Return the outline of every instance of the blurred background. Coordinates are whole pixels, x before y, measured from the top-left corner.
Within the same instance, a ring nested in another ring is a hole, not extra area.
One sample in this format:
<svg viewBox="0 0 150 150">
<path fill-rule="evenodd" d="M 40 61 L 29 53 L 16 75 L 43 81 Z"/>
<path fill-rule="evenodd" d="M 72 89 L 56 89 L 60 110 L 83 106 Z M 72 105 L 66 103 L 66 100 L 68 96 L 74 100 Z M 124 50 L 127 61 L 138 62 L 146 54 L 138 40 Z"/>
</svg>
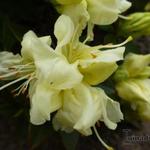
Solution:
<svg viewBox="0 0 150 150">
<path fill-rule="evenodd" d="M 63 132 L 56 132 L 54 131 L 50 122 L 40 126 L 34 126 L 29 123 L 29 100 L 26 96 L 26 94 L 15 97 L 11 91 L 18 85 L 14 85 L 0 92 L 0 150 L 60 150 L 100 150 L 104 149 L 94 134 L 88 137 L 84 137 L 75 132 L 71 134 L 67 134 Z M 0 51 L 10 51 L 14 53 L 20 53 L 21 46 L 20 43 L 24 34 L 29 30 L 33 30 L 38 36 L 51 35 L 53 41 L 52 45 L 54 48 L 56 44 L 56 40 L 53 33 L 54 24 L 59 15 L 54 8 L 50 2 L 50 0 L 0 0 Z M 109 130 L 102 124 L 98 130 L 100 134 L 107 143 L 112 146 L 116 148 L 116 150 L 149 150 L 150 146 L 150 123 L 148 122 L 140 122 L 137 115 L 136 114 L 126 117 L 126 121 L 121 122 L 118 126 L 117 130 L 113 131 Z M 117 22 L 110 26 L 101 26 L 103 27 L 96 26 L 94 29 L 95 37 L 94 42 L 88 43 L 92 45 L 95 44 L 104 44 L 112 42 L 117 43 L 124 40 L 125 37 L 117 34 L 118 30 L 118 26 L 120 19 Z M 137 53 L 150 53 L 150 36 L 142 36 L 131 42 L 127 44 L 127 52 L 131 51 Z M 150 1 L 146 0 L 131 0 L 132 4 L 131 9 L 126 12 L 125 15 L 135 12 L 141 12 L 145 11 L 145 6 Z M 141 141 L 128 143 L 128 136 L 131 137 L 132 135 L 140 137 L 149 137 L 149 138 L 142 142 Z M 107 88 L 105 89 L 108 95 L 112 96 L 111 93 L 113 89 L 113 85 L 111 85 L 111 80 L 104 84 L 110 85 L 110 89 Z M 130 108 L 127 106 L 122 108 L 122 112 L 125 109 L 130 112 Z M 0 86 L 4 83 L 0 82 Z M 84 37 L 84 33 L 82 36 Z"/>
</svg>

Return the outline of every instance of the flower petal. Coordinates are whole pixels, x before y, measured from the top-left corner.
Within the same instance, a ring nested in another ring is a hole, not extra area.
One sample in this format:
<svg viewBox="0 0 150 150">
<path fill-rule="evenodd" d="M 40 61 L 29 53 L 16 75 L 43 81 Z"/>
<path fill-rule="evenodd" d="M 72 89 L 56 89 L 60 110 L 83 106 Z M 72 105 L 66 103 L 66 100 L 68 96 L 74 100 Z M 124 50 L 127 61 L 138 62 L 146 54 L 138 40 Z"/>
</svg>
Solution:
<svg viewBox="0 0 150 150">
<path fill-rule="evenodd" d="M 52 42 L 51 37 L 49 36 L 45 36 L 38 38 L 44 43 L 50 46 Z"/>
<path fill-rule="evenodd" d="M 85 0 L 82 0 L 82 2 L 78 4 L 68 5 L 58 7 L 58 11 L 62 12 L 61 13 L 66 15 L 69 16 L 74 23 L 75 26 L 79 26 L 80 23 L 84 21 L 86 24 L 89 19 L 89 15 L 87 11 L 87 4 Z M 85 28 L 85 25 L 84 26 Z"/>
<path fill-rule="evenodd" d="M 106 25 L 111 24 L 117 20 L 118 16 L 118 15 L 120 12 L 118 8 L 117 1 L 115 0 L 87 0 L 88 6 L 88 11 L 90 15 L 90 21 L 95 24 L 100 25 Z"/>
<path fill-rule="evenodd" d="M 77 68 L 77 64 L 69 64 L 67 61 L 60 57 L 55 57 L 45 59 L 47 58 L 35 62 L 37 70 L 37 75 L 38 79 L 49 84 L 52 87 L 50 88 L 59 89 L 64 89 L 71 88 L 78 84 L 82 81 L 83 76 L 82 75 L 78 70 Z"/>
<path fill-rule="evenodd" d="M 35 64 L 36 70 L 35 69 L 37 79 L 40 80 L 42 80 L 44 82 L 48 82 L 49 86 L 50 84 L 52 88 L 57 89 L 63 89 L 70 88 L 77 84 L 82 80 L 82 76 L 80 72 L 79 72 L 77 68 L 77 64 L 69 64 L 66 59 L 63 55 L 57 53 L 48 46 L 47 41 L 46 39 L 45 42 L 37 37 L 32 31 L 29 31 L 24 37 L 24 39 L 22 43 L 22 55 L 24 59 L 27 59 L 27 61 L 31 60 Z"/>
<path fill-rule="evenodd" d="M 33 91 L 29 93 L 33 95 L 30 95 L 31 101 L 30 119 L 32 124 L 39 125 L 44 123 L 48 120 L 50 120 L 50 113 L 54 112 L 55 111 L 60 108 L 62 104 L 61 103 L 61 97 L 59 91 L 52 90 L 49 85 L 44 84 L 40 83 L 36 83 L 36 87 L 35 84 L 34 84 L 29 87 L 31 88 L 30 91 Z M 34 91 L 34 95 L 33 93 Z"/>
<path fill-rule="evenodd" d="M 119 0 L 118 6 L 120 11 L 123 12 L 127 10 L 127 9 L 131 7 L 131 2 L 130 2 L 126 0 Z"/>
<path fill-rule="evenodd" d="M 100 83 L 104 81 L 110 76 L 111 76 L 113 72 L 117 69 L 118 65 L 117 67 L 116 61 L 122 60 L 123 59 L 123 55 L 125 48 L 123 47 L 119 47 L 121 48 L 111 49 L 113 50 L 99 51 L 91 52 L 91 55 L 93 55 L 93 58 L 91 59 L 84 59 L 80 61 L 80 70 L 81 72 L 84 76 L 85 81 L 92 85 L 95 85 Z"/>
<path fill-rule="evenodd" d="M 65 45 L 69 43 L 73 35 L 74 29 L 74 25 L 71 19 L 69 19 L 71 18 L 65 15 L 61 15 L 57 20 L 55 24 L 54 31 L 54 33 L 57 39 L 57 45 L 56 50 L 61 50 L 61 48 Z"/>
<path fill-rule="evenodd" d="M 120 13 L 123 12 L 128 9 L 131 5 L 131 3 L 125 0 L 87 0 L 88 6 L 88 11 L 90 15 L 90 21 L 95 24 L 102 25 L 106 25 L 111 24 L 117 20 Z"/>
<path fill-rule="evenodd" d="M 128 71 L 129 77 L 143 76 L 141 75 L 144 74 L 142 75 L 147 74 L 148 78 L 150 75 L 150 73 L 148 76 L 149 69 L 148 65 L 150 64 L 150 54 L 144 55 L 140 55 L 131 53 L 127 55 L 124 62 L 123 67 L 125 69 Z M 138 64 L 137 62 L 138 60 Z"/>
<path fill-rule="evenodd" d="M 70 131 L 74 129 L 73 128 L 85 135 L 89 135 L 92 134 L 90 127 L 94 126 L 94 125 L 99 118 L 101 113 L 101 109 L 99 109 L 98 110 L 100 101 L 99 102 L 96 98 L 96 95 L 92 95 L 92 94 L 88 88 L 90 87 L 83 85 L 85 84 L 81 84 L 70 90 L 66 90 L 65 89 L 63 99 L 64 97 L 63 105 L 62 109 L 58 111 L 53 121 L 54 127 L 57 131 L 59 128 L 66 131 Z"/>
<path fill-rule="evenodd" d="M 74 43 L 74 47 L 76 46 L 75 43 L 76 42 L 80 41 L 79 40 L 79 38 L 82 33 L 82 31 L 86 26 L 89 19 L 89 15 L 87 11 L 87 4 L 85 0 L 82 0 L 82 2 L 77 4 L 67 5 L 57 7 L 57 10 L 62 14 L 64 14 L 70 17 L 73 22 L 75 27 L 74 34 L 72 38 L 72 40 Z"/>
<path fill-rule="evenodd" d="M 142 120 L 146 121 L 147 119 L 149 122 L 150 118 L 150 114 L 149 116 L 150 112 L 150 104 L 149 104 L 145 102 L 141 101 L 142 102 L 138 102 L 138 104 L 136 106 L 137 112 L 138 110 L 138 115 L 140 116 Z"/>
<path fill-rule="evenodd" d="M 101 94 L 98 96 L 103 97 L 103 101 L 102 106 L 101 106 L 103 110 L 102 111 L 102 116 L 100 120 L 103 121 L 104 121 L 104 122 L 108 128 L 113 129 L 113 130 L 116 129 L 117 125 L 117 123 L 121 121 L 122 119 L 123 121 L 123 115 L 120 109 L 120 107 L 119 103 L 113 100 L 107 96 L 104 92 L 104 91 L 101 90 Z"/>
<path fill-rule="evenodd" d="M 59 129 L 64 130 L 68 132 L 72 131 L 74 129 L 78 130 L 81 133 L 86 136 L 92 134 L 91 127 L 93 127 L 98 120 L 104 121 L 109 128 L 111 129 L 115 129 L 116 127 L 116 123 L 120 121 L 123 117 L 121 112 L 120 110 L 119 103 L 113 101 L 109 98 L 106 95 L 103 90 L 92 87 L 89 86 L 89 85 L 81 84 L 70 90 L 65 90 L 63 94 L 63 99 L 64 99 L 63 103 L 63 107 L 57 113 L 53 121 L 54 128 L 57 130 Z M 116 116 L 112 116 L 112 114 L 114 115 Z"/>
<path fill-rule="evenodd" d="M 116 88 L 120 97 L 132 103 L 135 103 L 142 100 L 143 101 L 150 103 L 150 79 L 131 79 L 127 80 L 120 82 L 116 85 Z"/>
<path fill-rule="evenodd" d="M 51 47 L 50 49 L 49 43 L 50 45 L 50 37 L 48 37 L 38 38 L 34 32 L 32 31 L 27 32 L 24 36 L 23 39 L 23 40 L 21 44 L 22 44 L 21 54 L 22 54 L 23 59 L 29 62 L 29 61 L 31 62 L 38 59 L 38 60 L 43 57 L 48 57 L 50 53 L 51 52 L 53 51 Z"/>
</svg>

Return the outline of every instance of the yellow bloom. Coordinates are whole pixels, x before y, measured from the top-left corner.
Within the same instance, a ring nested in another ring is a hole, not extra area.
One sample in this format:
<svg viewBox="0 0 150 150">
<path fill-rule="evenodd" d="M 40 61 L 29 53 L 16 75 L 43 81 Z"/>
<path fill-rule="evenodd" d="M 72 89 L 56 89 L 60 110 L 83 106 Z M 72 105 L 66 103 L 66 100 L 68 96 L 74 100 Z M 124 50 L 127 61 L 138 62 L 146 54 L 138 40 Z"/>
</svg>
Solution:
<svg viewBox="0 0 150 150">
<path fill-rule="evenodd" d="M 10 54 L 9 52 L 5 52 L 1 53 L 1 60 L 3 60 L 2 66 L 3 71 L 5 68 L 6 72 L 2 72 L 0 78 L 4 80 L 14 79 L 17 79 L 1 87 L 0 86 L 0 90 L 1 90 L 23 79 L 27 79 L 27 81 L 23 84 L 19 90 L 18 94 L 25 91 L 29 83 L 32 92 L 29 92 L 29 96 L 31 100 L 31 107 L 30 116 L 32 124 L 43 124 L 46 120 L 50 120 L 50 113 L 57 110 L 61 107 L 61 98 L 58 96 L 60 91 L 66 89 L 71 88 L 80 83 L 82 79 L 82 75 L 77 68 L 77 64 L 69 64 L 65 57 L 63 55 L 59 54 L 50 47 L 50 37 L 46 36 L 47 37 L 38 38 L 31 30 L 25 34 L 22 43 L 21 56 L 17 55 Z M 9 58 L 9 55 L 11 59 L 5 60 L 6 57 Z"/>
<path fill-rule="evenodd" d="M 61 93 L 63 98 L 63 105 L 61 109 L 59 110 L 54 118 L 53 123 L 56 130 L 60 129 L 66 131 L 66 132 L 70 132 L 74 129 L 78 130 L 78 131 L 84 135 L 91 135 L 92 133 L 91 127 L 95 125 L 97 121 L 104 121 L 104 122 L 108 128 L 113 129 L 115 129 L 117 125 L 117 121 L 118 123 L 123 117 L 122 112 L 121 114 L 119 103 L 114 101 L 107 96 L 102 89 L 89 86 L 88 84 L 82 83 L 73 88 L 69 90 L 66 90 Z"/>
<path fill-rule="evenodd" d="M 57 44 L 56 51 L 62 55 L 64 55 L 71 64 L 73 63 L 78 64 L 78 67 L 80 71 L 83 75 L 86 82 L 92 85 L 96 85 L 104 81 L 110 76 L 111 76 L 113 72 L 117 69 L 117 65 L 116 62 L 123 59 L 123 54 L 125 50 L 125 47 L 121 47 L 117 48 L 103 51 L 98 50 L 102 48 L 107 48 L 107 46 L 110 48 L 117 47 L 121 45 L 107 45 L 105 46 L 101 45 L 92 47 L 80 42 L 78 38 L 78 33 L 72 31 L 73 28 L 69 27 L 69 25 L 72 26 L 74 25 L 71 23 L 67 23 L 66 18 L 70 18 L 69 17 L 62 15 L 58 20 L 55 25 L 55 36 L 59 39 Z M 60 28 L 59 26 L 63 27 L 65 28 Z M 65 27 L 67 27 L 67 31 Z M 65 37 L 62 35 L 66 35 Z"/>
<path fill-rule="evenodd" d="M 143 78 L 147 77 L 146 78 L 150 76 L 150 65 L 149 67 L 150 61 L 150 54 L 144 55 L 140 55 L 129 53 L 124 62 L 123 68 L 126 70 L 127 70 L 128 74 L 129 77 L 132 78 L 143 77 Z"/>
<path fill-rule="evenodd" d="M 117 83 L 116 88 L 120 97 L 124 100 L 128 101 L 131 105 L 131 108 L 134 110 L 132 111 L 136 111 L 141 118 L 141 119 L 145 120 L 146 119 L 150 120 L 150 115 L 149 117 L 150 111 L 150 79 L 128 79 L 128 80 Z"/>
<path fill-rule="evenodd" d="M 116 87 L 117 90 L 119 95 L 124 99 L 132 103 L 135 103 L 139 101 L 144 101 L 150 104 L 150 79 L 134 79 L 130 78 L 132 79 L 128 79 L 124 81 L 119 82 Z"/>
<path fill-rule="evenodd" d="M 131 5 L 131 3 L 126 0 L 76 0 L 78 1 L 73 0 L 67 1 L 69 0 L 56 0 L 58 4 L 59 5 L 56 5 L 57 10 L 62 14 L 64 14 L 70 16 L 76 26 L 80 26 L 81 27 L 77 29 L 81 32 L 83 28 L 85 28 L 88 23 L 88 33 L 86 41 L 87 40 L 92 40 L 93 38 L 93 33 L 92 31 L 94 24 L 99 25 L 107 25 L 111 24 L 117 20 L 120 14 L 128 9 Z"/>
<path fill-rule="evenodd" d="M 0 55 L 4 61 L 1 64 L 4 69 L 6 66 L 6 75 L 5 73 L 1 75 L 1 79 L 15 78 L 17 79 L 1 87 L 0 90 L 21 80 L 26 79 L 28 80 L 21 85 L 18 94 L 25 91 L 29 84 L 29 95 L 31 103 L 30 116 L 31 122 L 36 125 L 43 124 L 45 121 L 50 120 L 50 113 L 57 111 L 53 121 L 54 128 L 58 130 L 59 129 L 69 132 L 74 129 L 85 135 L 93 134 L 91 128 L 95 126 L 96 122 L 103 121 L 109 129 L 115 129 L 118 123 L 123 117 L 121 112 L 119 103 L 114 101 L 106 95 L 102 89 L 90 86 L 92 85 L 96 85 L 103 82 L 112 75 L 117 68 L 116 62 L 123 59 L 123 54 L 126 47 L 120 47 L 127 42 L 117 45 L 100 45 L 91 47 L 79 41 L 79 30 L 76 30 L 72 21 L 67 15 L 61 15 L 55 23 L 54 32 L 55 36 L 57 39 L 57 45 L 54 51 L 50 46 L 51 44 L 51 40 L 49 36 L 39 38 L 31 31 L 30 31 L 24 35 L 22 43 L 21 56 L 17 55 L 13 55 L 8 52 L 1 53 Z M 9 63 L 3 59 L 10 56 Z M 111 48 L 110 50 L 100 51 L 103 48 Z M 18 77 L 14 72 L 18 72 Z M 14 68 L 13 70 L 9 70 L 9 68 Z M 107 145 L 103 144 L 109 148 Z"/>
<path fill-rule="evenodd" d="M 136 109 L 139 113 L 139 114 L 145 118 L 150 118 L 148 114 L 149 111 L 150 113 L 150 78 L 149 80 L 150 74 L 150 65 L 149 67 L 150 61 L 150 54 L 145 55 L 129 54 L 125 59 L 125 60 L 122 66 L 117 71 L 115 75 L 115 80 L 117 81 L 116 88 L 120 97 L 125 100 L 132 104 L 130 105 L 135 107 L 133 108 Z M 143 106 L 147 106 L 145 109 L 144 111 Z"/>
<path fill-rule="evenodd" d="M 60 6 L 61 12 L 68 15 L 76 19 L 79 18 L 79 15 L 76 14 L 79 14 L 83 16 L 81 17 L 86 17 L 89 13 L 90 18 L 89 19 L 93 24 L 104 25 L 112 24 L 115 20 L 116 21 L 120 13 L 121 13 L 127 10 L 131 5 L 131 3 L 126 0 L 76 0 L 78 1 L 72 0 L 71 1 L 65 0 L 56 0 L 58 4 L 60 4 L 63 6 Z M 73 17 L 73 11 L 75 16 Z M 70 11 L 72 7 L 72 9 L 74 10 Z M 82 10 L 80 9 L 77 8 L 82 8 Z M 83 14 L 80 12 L 84 12 Z"/>
<path fill-rule="evenodd" d="M 124 36 L 124 37 L 128 37 L 130 35 L 135 38 L 141 37 L 142 36 L 146 36 L 150 35 L 150 31 L 149 27 L 150 23 L 150 12 L 135 12 L 137 13 L 133 13 L 127 16 L 130 19 L 121 20 L 119 23 L 119 33 L 117 34 Z"/>
<path fill-rule="evenodd" d="M 25 90 L 29 83 L 29 95 L 31 102 L 30 119 L 33 124 L 41 124 L 50 119 L 50 113 L 58 110 L 58 112 L 54 118 L 54 127 L 57 129 L 66 129 L 67 132 L 70 127 L 71 130 L 75 129 L 85 135 L 91 135 L 91 127 L 93 127 L 97 121 L 104 121 L 107 126 L 111 129 L 115 129 L 117 124 L 123 117 L 119 107 L 119 103 L 114 101 L 107 96 L 102 89 L 89 86 L 91 85 L 96 85 L 106 80 L 117 68 L 116 62 L 123 59 L 124 47 L 117 48 L 109 50 L 101 51 L 98 49 L 105 48 L 111 48 L 120 46 L 123 44 L 115 45 L 108 45 L 104 46 L 102 45 L 91 47 L 80 42 L 78 31 L 75 30 L 74 25 L 70 18 L 67 16 L 63 15 L 58 18 L 55 24 L 54 33 L 57 39 L 57 45 L 54 51 L 50 46 L 51 42 L 50 36 L 39 38 L 31 31 L 25 34 L 22 43 L 21 55 L 18 59 L 22 61 L 14 65 L 10 66 L 16 68 L 11 72 L 15 71 L 20 74 L 19 78 L 1 87 L 0 90 L 14 83 L 23 79 L 28 79 L 21 87 L 20 92 Z M 4 79 L 7 74 L 0 77 Z M 11 54 L 13 58 L 17 57 Z M 7 52 L 6 54 L 11 55 Z"/>
</svg>

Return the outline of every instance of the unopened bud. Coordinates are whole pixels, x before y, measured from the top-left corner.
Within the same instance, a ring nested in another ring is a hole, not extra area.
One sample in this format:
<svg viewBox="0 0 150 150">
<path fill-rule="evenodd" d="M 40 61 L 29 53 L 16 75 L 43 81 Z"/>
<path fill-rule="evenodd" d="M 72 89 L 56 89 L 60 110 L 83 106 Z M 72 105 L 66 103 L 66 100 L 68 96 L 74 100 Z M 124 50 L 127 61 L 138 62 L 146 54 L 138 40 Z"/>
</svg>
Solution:
<svg viewBox="0 0 150 150">
<path fill-rule="evenodd" d="M 133 38 L 137 38 L 137 37 L 150 35 L 150 12 L 145 12 L 143 13 L 134 13 L 129 15 L 128 18 L 129 19 L 122 20 L 120 21 L 119 26 L 119 30 L 118 34 L 125 37 L 128 37 L 129 35 L 133 37 Z"/>
</svg>

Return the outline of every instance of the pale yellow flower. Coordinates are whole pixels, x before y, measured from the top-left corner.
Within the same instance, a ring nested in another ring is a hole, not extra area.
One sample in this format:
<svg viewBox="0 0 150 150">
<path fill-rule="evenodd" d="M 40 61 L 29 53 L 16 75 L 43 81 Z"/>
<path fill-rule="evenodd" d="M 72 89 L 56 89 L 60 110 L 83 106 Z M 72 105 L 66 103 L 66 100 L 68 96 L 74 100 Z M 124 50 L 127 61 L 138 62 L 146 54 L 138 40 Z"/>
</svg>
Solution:
<svg viewBox="0 0 150 150">
<path fill-rule="evenodd" d="M 89 17 L 90 22 L 94 23 L 92 24 L 102 25 L 106 25 L 111 24 L 115 21 L 116 21 L 120 13 L 121 13 L 127 10 L 131 5 L 131 3 L 126 0 L 76 0 L 78 1 L 73 0 L 67 1 L 69 0 L 56 0 L 58 4 L 60 4 L 63 6 L 60 6 L 61 12 L 68 15 L 76 19 L 78 18 L 79 20 L 79 14 L 80 12 L 80 17 L 85 17 L 89 15 L 90 16 L 86 18 L 88 19 Z M 70 11 L 71 9 L 72 7 L 72 11 Z M 75 15 L 78 14 L 77 16 Z M 81 9 L 82 7 L 82 11 Z M 73 16 L 74 13 L 74 17 Z"/>
<path fill-rule="evenodd" d="M 31 107 L 30 116 L 32 124 L 43 124 L 46 120 L 50 120 L 50 113 L 60 108 L 62 103 L 59 96 L 59 93 L 61 90 L 71 88 L 80 83 L 82 79 L 82 75 L 77 68 L 77 64 L 69 64 L 65 57 L 61 55 L 56 53 L 50 46 L 50 37 L 46 37 L 38 38 L 31 30 L 29 32 L 25 34 L 22 43 L 22 48 L 21 53 L 22 57 L 18 55 L 13 55 L 8 52 L 1 53 L 1 59 L 4 59 L 6 57 L 11 56 L 11 59 L 5 60 L 1 63 L 3 71 L 5 69 L 7 72 L 1 75 L 1 79 L 5 80 L 7 77 L 7 80 L 17 78 L 17 79 L 1 87 L 0 86 L 0 90 L 1 90 L 12 84 L 24 79 L 28 80 L 20 87 L 18 95 L 22 92 L 27 89 L 28 84 L 30 84 L 29 90 L 32 89 L 29 93 L 29 96 L 31 100 Z M 18 63 L 13 63 L 16 61 Z"/>
<path fill-rule="evenodd" d="M 139 79 L 141 78 L 134 79 L 130 78 L 132 79 L 128 79 L 124 81 L 119 82 L 116 87 L 117 90 L 119 95 L 124 99 L 134 104 L 135 103 L 139 101 L 144 101 L 150 104 L 150 79 L 146 78 L 148 79 Z"/>
<path fill-rule="evenodd" d="M 31 100 L 31 112 L 30 110 L 31 122 L 34 124 L 41 124 L 50 119 L 50 113 L 59 109 L 60 109 L 54 120 L 57 118 L 57 122 L 59 122 L 59 118 L 65 122 L 65 117 L 63 118 L 63 114 L 70 115 L 76 120 L 72 121 L 69 115 L 68 117 L 68 123 L 70 120 L 72 124 L 67 123 L 63 126 L 70 126 L 75 129 L 82 133 L 87 135 L 91 134 L 91 127 L 99 120 L 104 121 L 109 128 L 114 129 L 116 128 L 116 123 L 123 118 L 119 107 L 119 103 L 113 101 L 107 97 L 102 89 L 98 89 L 94 87 L 90 87 L 90 85 L 96 85 L 106 80 L 117 68 L 116 62 L 123 59 L 124 47 L 103 51 L 98 50 L 106 46 L 99 46 L 91 47 L 79 42 L 77 34 L 74 30 L 75 30 L 74 25 L 71 20 L 68 16 L 62 15 L 58 19 L 55 25 L 54 33 L 57 39 L 57 45 L 55 51 L 49 46 L 51 43 L 50 37 L 46 36 L 46 37 L 39 38 L 31 31 L 25 34 L 22 43 L 22 48 L 21 52 L 22 58 L 20 55 L 19 58 L 20 62 L 16 62 L 18 63 L 13 66 L 9 65 L 15 68 L 18 73 L 21 73 L 20 68 L 21 68 L 23 73 L 25 73 L 24 69 L 29 69 L 27 73 L 22 78 L 22 74 L 20 74 L 21 78 L 19 80 L 26 78 L 29 79 L 25 83 L 26 87 L 30 83 L 29 91 L 29 95 Z M 11 84 L 11 83 L 0 88 L 0 90 Z M 110 111 L 115 114 L 112 117 Z M 75 109 L 80 109 L 80 111 L 75 111 Z M 18 82 L 18 78 L 17 81 L 13 81 L 12 83 Z M 110 45 L 107 47 L 116 47 Z M 12 55 L 15 60 L 16 56 Z M 9 63 L 13 62 L 11 59 Z M 80 108 L 77 108 L 79 104 Z M 91 113 L 90 117 L 88 113 Z M 18 66 L 21 64 L 23 66 Z M 62 100 L 64 101 L 62 105 Z M 77 106 L 73 104 L 77 104 Z M 75 107 L 73 110 L 73 106 Z"/>
<path fill-rule="evenodd" d="M 117 124 L 123 117 L 122 112 L 121 114 L 119 103 L 114 101 L 107 96 L 102 89 L 89 86 L 91 85 L 96 85 L 105 81 L 109 77 L 111 76 L 113 72 L 118 68 L 116 62 L 123 59 L 123 55 L 125 48 L 121 47 L 104 51 L 100 51 L 99 49 L 104 48 L 111 48 L 120 46 L 123 44 L 115 45 L 104 45 L 106 46 L 101 45 L 92 47 L 80 42 L 78 38 L 78 33 L 74 32 L 73 31 L 73 35 L 69 34 L 71 28 L 68 23 L 64 20 L 67 17 L 62 15 L 59 20 L 55 25 L 55 35 L 58 39 L 62 39 L 58 43 L 56 50 L 59 53 L 64 55 L 70 63 L 77 63 L 79 71 L 83 74 L 83 82 L 73 88 L 62 91 L 61 95 L 63 100 L 63 104 L 61 109 L 57 113 L 53 121 L 54 128 L 58 130 L 59 129 L 67 131 L 65 132 L 70 132 L 74 129 L 85 135 L 89 135 L 92 134 L 91 127 L 94 127 L 97 121 L 104 121 L 107 126 L 111 129 L 115 129 Z M 63 39 L 68 39 L 68 43 L 58 36 L 63 37 L 63 34 L 67 36 Z M 62 28 L 61 33 L 59 28 L 57 27 L 61 24 L 61 26 L 67 28 Z M 74 25 L 70 23 L 71 26 Z"/>
<path fill-rule="evenodd" d="M 57 5 L 56 6 L 57 10 L 62 14 L 64 14 L 70 16 L 76 26 L 80 26 L 80 28 L 78 30 L 81 32 L 83 28 L 85 28 L 88 23 L 88 33 L 86 41 L 87 40 L 92 40 L 93 38 L 93 33 L 92 31 L 94 24 L 99 25 L 107 25 L 111 24 L 116 21 L 121 13 L 125 11 L 130 7 L 131 7 L 131 3 L 129 1 L 125 0 L 76 0 L 78 1 L 72 0 L 57 0 L 55 1 L 59 4 Z"/>
<path fill-rule="evenodd" d="M 150 23 L 150 12 L 137 12 L 130 14 L 128 16 L 127 15 L 128 19 L 121 20 L 119 23 L 119 27 L 118 34 L 125 37 L 128 37 L 129 35 L 135 38 L 137 38 L 143 36 L 149 36 L 150 34 L 150 27 L 149 29 Z"/>
<path fill-rule="evenodd" d="M 115 129 L 117 125 L 117 121 L 118 123 L 123 117 L 122 112 L 121 114 L 119 103 L 114 101 L 106 95 L 102 89 L 89 86 L 88 84 L 82 83 L 73 88 L 69 90 L 66 90 L 61 93 L 63 98 L 63 105 L 61 109 L 59 110 L 54 118 L 53 123 L 56 130 L 60 129 L 66 131 L 66 132 L 70 132 L 74 129 L 78 130 L 78 131 L 84 135 L 91 135 L 92 133 L 91 127 L 94 127 L 97 121 L 102 121 L 111 129 Z"/>
<path fill-rule="evenodd" d="M 124 44 L 124 43 L 117 45 L 100 45 L 92 47 L 80 42 L 78 37 L 78 33 L 75 32 L 77 31 L 72 32 L 71 27 L 69 27 L 74 25 L 72 23 L 68 23 L 64 20 L 69 17 L 62 15 L 58 20 L 55 25 L 55 36 L 59 39 L 57 44 L 56 51 L 67 58 L 68 62 L 72 64 L 73 63 L 78 64 L 78 67 L 80 71 L 83 75 L 84 76 L 84 80 L 91 85 L 96 85 L 104 81 L 110 76 L 111 76 L 114 71 L 116 71 L 117 67 L 117 66 L 116 62 L 123 59 L 123 54 L 125 50 L 125 47 L 120 47 L 118 46 L 120 46 Z M 105 48 L 109 47 L 107 48 L 119 47 L 117 48 L 111 49 L 103 51 L 98 50 L 100 49 Z M 60 26 L 64 28 L 62 28 L 58 27 Z M 65 37 L 62 35 L 66 35 Z"/>
<path fill-rule="evenodd" d="M 18 94 L 26 89 L 29 84 L 29 95 L 31 103 L 30 116 L 31 122 L 36 125 L 43 124 L 45 121 L 50 120 L 50 114 L 55 111 L 57 111 L 53 121 L 54 128 L 64 130 L 68 132 L 74 129 L 85 135 L 93 134 L 91 128 L 95 126 L 96 122 L 103 121 L 109 129 L 115 129 L 119 121 L 123 119 L 123 116 L 121 112 L 119 103 L 108 97 L 102 89 L 90 86 L 92 85 L 96 85 L 103 82 L 115 72 L 118 66 L 116 62 L 123 59 L 123 54 L 126 47 L 121 47 L 126 41 L 124 43 L 117 45 L 100 45 L 91 47 L 79 41 L 79 31 L 74 26 L 74 24 L 70 18 L 65 15 L 61 15 L 55 23 L 54 32 L 57 39 L 57 45 L 54 51 L 50 46 L 51 44 L 51 40 L 49 36 L 39 38 L 31 31 L 30 31 L 24 35 L 22 43 L 21 56 L 17 56 L 11 54 L 5 51 L 6 55 L 11 55 L 15 59 L 10 59 L 8 67 L 16 69 L 12 71 L 19 73 L 19 78 L 15 76 L 17 79 L 1 87 L 0 90 L 23 79 L 28 79 L 21 87 Z M 109 50 L 101 51 L 102 48 L 112 48 Z M 3 79 L 9 74 L 5 74 L 0 77 Z M 18 57 L 20 61 L 13 65 L 14 60 L 18 61 Z M 3 59 L 5 55 L 2 55 Z"/>
<path fill-rule="evenodd" d="M 150 54 L 144 55 L 133 54 L 129 54 L 125 59 L 125 60 L 122 66 L 118 70 L 115 75 L 115 80 L 117 81 L 116 88 L 120 97 L 124 100 L 128 101 L 131 105 L 134 110 L 137 110 L 142 117 L 143 118 L 150 118 L 148 114 L 148 111 L 150 114 L 150 78 L 149 80 L 150 74 L 150 65 L 149 67 L 150 61 Z M 143 109 L 146 104 L 145 110 Z"/>
</svg>

